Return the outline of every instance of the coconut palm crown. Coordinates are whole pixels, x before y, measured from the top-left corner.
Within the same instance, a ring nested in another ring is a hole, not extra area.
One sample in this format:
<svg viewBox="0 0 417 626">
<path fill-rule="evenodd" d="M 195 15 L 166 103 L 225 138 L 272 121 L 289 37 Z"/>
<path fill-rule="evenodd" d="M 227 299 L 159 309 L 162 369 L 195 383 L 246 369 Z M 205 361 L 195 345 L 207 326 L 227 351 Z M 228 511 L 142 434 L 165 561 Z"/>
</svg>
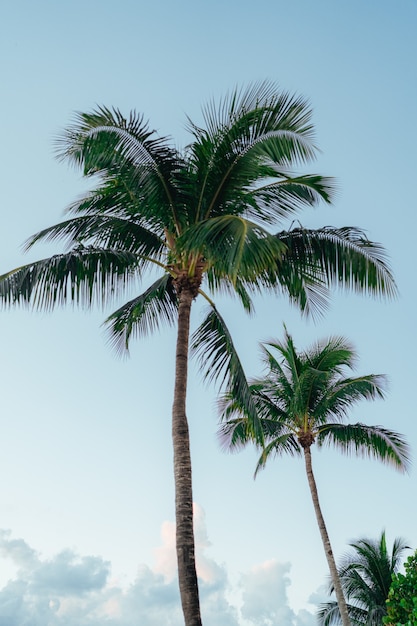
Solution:
<svg viewBox="0 0 417 626">
<path fill-rule="evenodd" d="M 401 471 L 407 471 L 409 457 L 408 446 L 402 436 L 381 426 L 370 426 L 362 423 L 348 424 L 346 420 L 349 409 L 360 400 L 369 400 L 384 396 L 384 377 L 380 375 L 369 375 L 357 377 L 346 376 L 353 368 L 357 355 L 347 340 L 342 337 L 334 337 L 318 343 L 305 352 L 298 352 L 286 328 L 284 342 L 272 341 L 262 345 L 262 357 L 267 370 L 267 375 L 250 383 L 249 391 L 263 430 L 264 443 L 255 473 L 264 467 L 269 457 L 284 455 L 303 456 L 311 495 L 343 626 L 349 626 L 350 620 L 328 533 L 320 506 L 317 487 L 313 472 L 311 449 L 314 443 L 318 447 L 333 446 L 346 454 L 353 453 L 377 458 Z M 254 438 L 249 417 L 251 410 L 230 390 L 223 395 L 220 405 L 224 422 L 220 430 L 220 436 L 225 446 L 230 449 L 238 448 L 252 442 Z"/>
<path fill-rule="evenodd" d="M 339 576 L 345 596 L 348 602 L 347 608 L 352 624 L 356 626 L 382 626 L 384 617 L 387 613 L 387 600 L 392 581 L 392 576 L 398 572 L 402 563 L 403 552 L 410 548 L 402 538 L 395 538 L 390 552 L 387 545 L 385 530 L 378 539 L 363 538 L 350 543 L 351 551 L 345 555 L 338 569 Z M 331 601 L 320 606 L 318 613 L 318 622 L 320 626 L 338 626 L 342 623 L 337 602 Z M 334 586 L 331 582 L 328 589 L 331 595 L 334 591 Z"/>
<path fill-rule="evenodd" d="M 278 229 L 301 208 L 331 201 L 335 183 L 324 176 L 298 173 L 316 154 L 310 107 L 304 98 L 282 92 L 273 84 L 265 82 L 234 90 L 216 106 L 212 102 L 203 110 L 204 128 L 188 120 L 191 143 L 182 151 L 175 148 L 169 138 L 158 136 L 141 114 L 133 112 L 125 118 L 119 110 L 100 107 L 89 113 L 79 113 L 57 142 L 57 156 L 77 167 L 91 180 L 94 188 L 68 207 L 68 219 L 38 232 L 25 244 L 27 249 L 39 242 L 63 242 L 66 247 L 59 254 L 19 267 L 0 277 L 0 299 L 4 305 L 27 304 L 47 310 L 68 302 L 87 306 L 108 304 L 148 276 L 151 284 L 112 313 L 105 322 L 114 346 L 123 353 L 133 337 L 146 335 L 165 323 L 177 326 L 176 366 L 172 422 L 176 495 L 177 546 L 180 588 L 186 626 L 201 624 L 195 567 L 192 519 L 191 465 L 185 404 L 186 398 L 191 306 L 198 295 L 208 303 L 208 312 L 192 342 L 210 378 L 218 379 L 251 404 L 246 381 L 229 332 L 212 298 L 218 292 L 235 295 L 248 313 L 253 310 L 252 297 L 259 292 L 284 293 L 306 313 L 324 309 L 331 286 L 342 286 L 374 295 L 393 296 L 396 287 L 381 246 L 368 240 L 364 232 L 354 227 L 307 229 L 300 225 Z M 253 410 L 253 427 L 258 437 L 262 436 Z"/>
</svg>

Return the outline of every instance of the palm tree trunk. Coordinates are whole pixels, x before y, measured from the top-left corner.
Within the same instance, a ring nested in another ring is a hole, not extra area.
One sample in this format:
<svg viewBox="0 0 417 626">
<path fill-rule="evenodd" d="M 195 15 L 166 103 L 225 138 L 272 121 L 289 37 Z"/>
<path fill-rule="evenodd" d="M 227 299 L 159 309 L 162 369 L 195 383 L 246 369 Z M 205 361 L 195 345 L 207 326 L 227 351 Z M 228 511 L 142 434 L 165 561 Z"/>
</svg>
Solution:
<svg viewBox="0 0 417 626">
<path fill-rule="evenodd" d="M 172 432 L 174 457 L 175 502 L 176 518 L 176 545 L 178 568 L 179 584 L 182 607 L 186 626 L 201 626 L 200 604 L 195 561 L 195 550 L 193 521 L 192 473 L 188 424 L 186 414 L 186 398 L 188 367 L 188 351 L 191 305 L 194 297 L 190 289 L 182 288 L 179 295 L 178 326 L 176 353 L 174 397 L 172 415 Z"/>
<path fill-rule="evenodd" d="M 312 468 L 311 455 L 310 447 L 304 447 L 304 454 L 306 471 L 314 508 L 329 568 L 332 581 L 335 591 L 337 601 L 343 626 L 351 626 L 351 624 L 342 588 L 329 537 L 320 506 L 317 487 Z"/>
</svg>

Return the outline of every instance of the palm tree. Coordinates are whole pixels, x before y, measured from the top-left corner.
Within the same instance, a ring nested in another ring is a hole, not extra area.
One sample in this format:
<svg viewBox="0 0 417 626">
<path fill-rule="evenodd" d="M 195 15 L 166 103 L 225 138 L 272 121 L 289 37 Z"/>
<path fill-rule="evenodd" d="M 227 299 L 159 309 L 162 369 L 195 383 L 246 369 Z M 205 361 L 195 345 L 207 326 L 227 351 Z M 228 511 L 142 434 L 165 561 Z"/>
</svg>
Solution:
<svg viewBox="0 0 417 626">
<path fill-rule="evenodd" d="M 246 380 L 227 328 L 210 294 L 223 293 L 236 294 L 246 311 L 252 311 L 252 296 L 262 290 L 285 294 L 306 313 L 324 308 L 329 288 L 335 284 L 378 295 L 393 295 L 396 289 L 381 246 L 370 242 L 360 229 L 349 227 L 311 230 L 298 226 L 274 233 L 277 223 L 304 207 L 331 201 L 333 181 L 318 175 L 303 175 L 294 170 L 315 158 L 310 108 L 303 98 L 280 92 L 275 85 L 265 82 L 234 91 L 216 106 L 212 103 L 203 110 L 205 129 L 188 121 L 192 142 L 183 152 L 173 147 L 169 138 L 156 136 L 142 116 L 133 111 L 126 119 L 118 110 L 101 107 L 89 113 L 79 113 L 57 142 L 58 157 L 79 167 L 97 186 L 68 208 L 69 218 L 34 235 L 26 244 L 27 249 L 41 241 L 63 240 L 67 247 L 62 253 L 22 266 L 0 277 L 0 296 L 4 305 L 24 303 L 47 310 L 70 301 L 87 306 L 106 303 L 148 273 L 153 283 L 110 315 L 106 321 L 114 346 L 120 351 L 127 350 L 132 337 L 152 332 L 163 323 L 177 325 L 177 341 L 172 426 L 174 457 L 177 547 L 180 592 L 186 626 L 196 626 L 201 623 L 194 551 L 191 466 L 186 401 L 191 306 L 198 295 L 208 303 L 209 311 L 192 343 L 205 354 L 219 357 L 207 375 L 234 389 L 235 393 L 248 398 Z"/>
<path fill-rule="evenodd" d="M 356 626 L 382 626 L 384 617 L 387 613 L 386 603 L 392 580 L 392 575 L 398 572 L 401 564 L 404 551 L 409 548 L 402 538 L 395 538 L 391 552 L 388 551 L 384 530 L 379 539 L 375 540 L 366 538 L 355 541 L 349 544 L 353 549 L 353 553 L 346 554 L 338 570 L 338 573 L 345 596 L 348 602 L 347 609 L 352 623 Z M 337 626 L 342 623 L 337 602 L 332 601 L 321 605 L 318 614 L 318 619 L 320 626 Z M 330 595 L 334 592 L 334 587 L 332 583 L 328 586 Z"/>
<path fill-rule="evenodd" d="M 311 448 L 314 443 L 319 447 L 332 444 L 345 453 L 353 452 L 377 458 L 403 471 L 407 470 L 408 456 L 408 446 L 399 434 L 381 427 L 344 423 L 349 408 L 359 400 L 383 397 L 384 376 L 372 375 L 356 377 L 344 377 L 345 370 L 352 370 L 356 355 L 353 349 L 344 338 L 336 337 L 318 343 L 306 352 L 298 353 L 286 328 L 284 342 L 273 341 L 262 345 L 263 360 L 268 369 L 267 377 L 252 381 L 250 391 L 263 430 L 265 442 L 255 473 L 265 466 L 267 459 L 272 455 L 303 455 L 310 491 L 343 626 L 349 626 L 350 622 L 341 584 L 319 501 L 318 492 L 312 466 Z M 253 433 L 249 421 L 250 409 L 229 390 L 221 399 L 222 417 L 226 420 L 220 430 L 224 445 L 231 449 L 242 446 L 253 440 Z"/>
</svg>

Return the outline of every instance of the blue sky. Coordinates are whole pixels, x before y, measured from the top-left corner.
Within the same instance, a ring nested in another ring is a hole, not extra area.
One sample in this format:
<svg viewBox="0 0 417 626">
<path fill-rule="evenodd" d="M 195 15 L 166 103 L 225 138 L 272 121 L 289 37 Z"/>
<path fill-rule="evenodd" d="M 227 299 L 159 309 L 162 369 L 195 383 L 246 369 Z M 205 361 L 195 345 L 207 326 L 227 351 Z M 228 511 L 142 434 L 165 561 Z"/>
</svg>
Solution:
<svg viewBox="0 0 417 626">
<path fill-rule="evenodd" d="M 72 112 L 89 110 L 98 104 L 141 111 L 162 135 L 171 135 L 179 148 L 187 144 L 186 114 L 199 123 L 202 105 L 236 86 L 267 79 L 310 99 L 321 155 L 308 170 L 337 177 L 340 190 L 333 207 L 306 211 L 298 217 L 305 226 L 352 225 L 366 229 L 370 238 L 386 246 L 400 292 L 398 299 L 387 303 L 351 294 L 334 294 L 327 316 L 315 322 L 304 319 L 282 299 L 258 298 L 255 317 L 247 318 L 234 302 L 220 302 L 249 376 L 260 374 L 258 341 L 281 336 L 284 321 L 300 349 L 329 334 L 344 334 L 359 351 L 358 373 L 387 373 L 391 386 L 386 400 L 356 407 L 351 420 L 386 425 L 406 435 L 415 452 L 417 433 L 415 414 L 415 275 L 412 260 L 415 224 L 415 143 L 417 6 L 414 0 L 367 2 L 297 1 L 286 3 L 277 0 L 202 2 L 77 0 L 57 2 L 18 0 L 3 5 L 0 23 L 0 59 L 3 90 L 2 109 L 0 272 L 59 250 L 58 246 L 40 247 L 23 256 L 21 245 L 29 235 L 60 220 L 66 206 L 86 188 L 80 174 L 54 159 L 53 139 L 71 120 Z M 0 325 L 2 414 L 0 507 L 0 625 L 96 626 L 106 620 L 112 626 L 181 624 L 174 563 L 172 458 L 170 432 L 175 332 L 168 329 L 133 346 L 130 360 L 117 359 L 107 344 L 100 324 L 112 309 L 85 311 L 69 308 L 48 314 L 23 310 L 2 311 Z M 194 363 L 191 374 L 188 408 L 191 432 L 199 566 L 205 625 L 244 626 L 313 626 L 315 603 L 322 599 L 327 570 L 301 460 L 277 459 L 253 482 L 255 451 L 226 455 L 216 441 L 216 389 L 205 387 Z M 313 457 L 325 517 L 337 557 L 346 552 L 348 541 L 364 536 L 377 537 L 385 527 L 389 541 L 401 535 L 416 549 L 416 473 L 404 476 L 374 462 L 342 457 L 325 449 Z M 197 304 L 192 323 L 197 324 L 203 313 Z"/>
</svg>

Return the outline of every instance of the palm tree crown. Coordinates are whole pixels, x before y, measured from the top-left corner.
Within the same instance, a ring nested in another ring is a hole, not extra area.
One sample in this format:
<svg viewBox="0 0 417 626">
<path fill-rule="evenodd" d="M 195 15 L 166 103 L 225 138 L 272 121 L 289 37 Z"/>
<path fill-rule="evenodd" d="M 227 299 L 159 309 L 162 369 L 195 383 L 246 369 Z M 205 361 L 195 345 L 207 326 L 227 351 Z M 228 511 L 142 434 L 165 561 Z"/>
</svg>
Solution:
<svg viewBox="0 0 417 626">
<path fill-rule="evenodd" d="M 387 547 L 385 532 L 382 532 L 380 538 L 376 540 L 366 538 L 360 539 L 349 544 L 353 548 L 353 552 L 346 554 L 338 570 L 341 582 L 348 604 L 348 610 L 351 621 L 355 626 L 382 626 L 384 617 L 387 613 L 386 603 L 393 576 L 400 568 L 404 551 L 409 548 L 401 537 L 395 539 L 390 553 Z M 340 612 L 336 601 L 320 605 L 318 616 L 320 626 L 336 626 L 341 624 Z M 329 584 L 329 594 L 334 592 L 333 584 Z"/>
<path fill-rule="evenodd" d="M 243 398 L 249 399 L 245 378 L 228 330 L 211 297 L 218 291 L 236 295 L 247 312 L 252 309 L 252 296 L 260 291 L 283 292 L 305 312 L 324 309 L 330 286 L 340 285 L 373 294 L 394 295 L 395 285 L 380 245 L 370 242 L 361 230 L 353 227 L 309 229 L 299 226 L 276 232 L 277 224 L 304 207 L 331 201 L 334 184 L 330 179 L 314 174 L 300 174 L 298 170 L 313 159 L 316 152 L 310 107 L 304 99 L 279 91 L 275 85 L 266 82 L 233 92 L 216 107 L 213 103 L 204 109 L 205 129 L 189 121 L 191 144 L 183 151 L 175 149 L 168 138 L 158 136 L 140 114 L 133 112 L 126 118 L 118 110 L 101 107 L 90 113 L 79 113 L 57 143 L 58 157 L 75 165 L 96 185 L 69 207 L 67 220 L 40 231 L 26 242 L 27 249 L 41 241 L 63 241 L 67 248 L 61 253 L 18 268 L 0 277 L 0 298 L 4 305 L 27 303 L 46 310 L 69 301 L 89 306 L 97 302 L 105 304 L 134 282 L 142 280 L 153 267 L 151 285 L 112 313 L 106 320 L 112 342 L 119 351 L 127 350 L 133 336 L 143 336 L 165 323 L 178 325 L 172 431 L 173 435 L 176 496 L 177 546 L 181 595 L 187 626 L 200 625 L 192 524 L 191 465 L 185 407 L 191 307 L 195 298 L 200 294 L 209 305 L 208 313 L 193 339 L 193 347 L 202 354 L 210 378 L 226 377 L 229 387 Z"/>
<path fill-rule="evenodd" d="M 348 411 L 356 403 L 364 399 L 383 398 L 385 377 L 381 375 L 369 375 L 357 377 L 346 377 L 343 373 L 353 367 L 357 356 L 352 346 L 343 337 L 334 337 L 318 343 L 312 349 L 298 354 L 292 338 L 285 329 L 285 342 L 273 341 L 262 346 L 263 361 L 268 369 L 267 377 L 251 381 L 250 390 L 263 431 L 266 443 L 259 461 L 256 471 L 264 466 L 269 456 L 285 454 L 300 455 L 314 443 L 319 447 L 326 445 L 335 445 L 344 453 L 353 452 L 376 457 L 403 470 L 407 468 L 407 446 L 401 436 L 394 432 L 378 426 L 367 426 L 363 424 L 344 424 Z M 245 445 L 251 439 L 252 433 L 247 416 L 247 407 L 229 391 L 223 397 L 221 404 L 223 415 L 226 421 L 221 430 L 221 434 L 227 446 Z"/>
<path fill-rule="evenodd" d="M 396 289 L 381 246 L 368 240 L 363 231 L 353 227 L 307 229 L 299 226 L 271 234 L 270 228 L 302 208 L 320 201 L 330 202 L 334 187 L 333 180 L 317 175 L 294 175 L 293 168 L 315 158 L 311 112 L 305 100 L 278 91 L 274 85 L 263 83 L 241 92 L 235 91 L 216 109 L 213 104 L 205 109 L 206 130 L 188 122 L 193 141 L 183 153 L 173 148 L 167 138 L 156 136 L 142 116 L 133 111 L 127 119 L 118 111 L 101 107 L 91 113 L 80 113 L 57 142 L 58 157 L 82 168 L 85 176 L 99 182 L 96 188 L 68 207 L 69 219 L 39 232 L 27 241 L 26 250 L 39 241 L 64 240 L 69 251 L 19 268 L 1 277 L 0 294 L 5 304 L 29 301 L 40 308 L 51 308 L 70 299 L 88 305 L 111 298 L 133 278 L 140 278 L 151 265 L 160 269 L 161 277 L 143 293 L 110 317 L 108 323 L 115 344 L 121 349 L 127 348 L 132 335 L 150 332 L 162 321 L 176 322 L 177 292 L 184 281 L 194 284 L 195 292 L 204 295 L 211 307 L 212 301 L 201 289 L 202 280 L 214 292 L 236 292 L 247 311 L 251 308 L 251 295 L 263 289 L 282 290 L 307 313 L 324 308 L 329 286 L 341 284 L 375 294 L 393 295 Z"/>
</svg>

